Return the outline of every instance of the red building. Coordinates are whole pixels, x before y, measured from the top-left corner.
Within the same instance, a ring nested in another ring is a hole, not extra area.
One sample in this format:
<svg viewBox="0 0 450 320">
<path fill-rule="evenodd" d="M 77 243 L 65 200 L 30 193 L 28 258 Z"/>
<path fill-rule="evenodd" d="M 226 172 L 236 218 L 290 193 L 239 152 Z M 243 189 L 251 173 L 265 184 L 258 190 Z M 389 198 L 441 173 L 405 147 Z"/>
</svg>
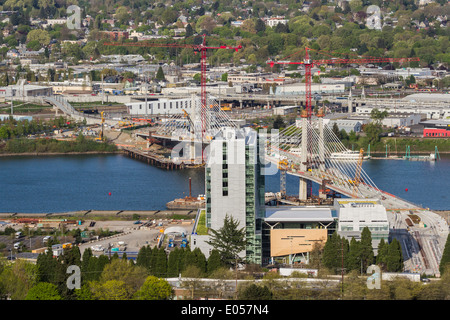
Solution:
<svg viewBox="0 0 450 320">
<path fill-rule="evenodd" d="M 430 120 L 424 123 L 423 137 L 444 138 L 449 138 L 450 136 L 450 121 Z"/>
</svg>

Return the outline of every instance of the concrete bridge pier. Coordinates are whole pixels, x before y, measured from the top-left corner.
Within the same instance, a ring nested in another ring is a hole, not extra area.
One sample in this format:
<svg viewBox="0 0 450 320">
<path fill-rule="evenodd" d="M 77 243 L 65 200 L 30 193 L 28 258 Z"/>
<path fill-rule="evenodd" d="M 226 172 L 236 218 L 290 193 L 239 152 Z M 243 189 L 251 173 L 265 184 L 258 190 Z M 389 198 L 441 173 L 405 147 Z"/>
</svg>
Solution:
<svg viewBox="0 0 450 320">
<path fill-rule="evenodd" d="M 301 156 L 300 171 L 307 173 L 307 143 L 308 139 L 307 126 L 307 117 L 303 113 L 301 121 L 302 125 L 302 135 L 301 152 Z M 308 180 L 300 176 L 299 181 L 299 199 L 300 201 L 305 200 L 307 200 L 308 196 Z"/>
</svg>

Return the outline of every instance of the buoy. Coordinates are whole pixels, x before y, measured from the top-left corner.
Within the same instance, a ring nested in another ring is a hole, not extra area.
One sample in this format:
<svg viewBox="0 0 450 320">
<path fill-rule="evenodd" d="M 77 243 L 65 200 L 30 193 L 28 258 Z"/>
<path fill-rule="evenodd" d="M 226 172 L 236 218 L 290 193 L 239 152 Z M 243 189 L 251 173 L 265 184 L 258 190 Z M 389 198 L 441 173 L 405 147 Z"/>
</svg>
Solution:
<svg viewBox="0 0 450 320">
<path fill-rule="evenodd" d="M 109 192 L 109 196 L 111 196 L 111 192 Z"/>
<path fill-rule="evenodd" d="M 408 189 L 408 188 L 406 188 L 405 190 L 407 193 Z"/>
</svg>

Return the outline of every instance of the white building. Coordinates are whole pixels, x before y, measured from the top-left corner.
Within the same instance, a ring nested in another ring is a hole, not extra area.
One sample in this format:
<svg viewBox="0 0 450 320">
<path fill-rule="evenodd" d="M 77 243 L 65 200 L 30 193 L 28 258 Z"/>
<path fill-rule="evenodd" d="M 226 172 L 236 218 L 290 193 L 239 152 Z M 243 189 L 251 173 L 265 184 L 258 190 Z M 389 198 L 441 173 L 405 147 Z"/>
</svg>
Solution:
<svg viewBox="0 0 450 320">
<path fill-rule="evenodd" d="M 361 131 L 362 127 L 362 122 L 358 120 L 348 119 L 340 119 L 336 120 L 330 120 L 328 124 L 328 125 L 331 129 L 336 123 L 337 127 L 338 125 L 339 131 L 343 130 L 348 134 L 352 131 L 356 133 Z"/>
<path fill-rule="evenodd" d="M 22 80 L 18 84 L 5 87 L 0 87 L 0 98 L 12 98 L 17 99 L 29 97 L 47 96 L 52 95 L 52 87 L 35 85 L 31 85 L 27 84 Z"/>
<path fill-rule="evenodd" d="M 395 105 L 373 106 L 375 105 L 369 106 L 370 105 L 358 106 L 356 108 L 356 114 L 365 114 L 370 115 L 372 110 L 376 108 L 380 111 L 387 111 L 390 113 L 401 113 L 406 114 L 406 113 L 418 115 L 425 115 L 427 119 L 442 119 L 450 116 L 450 111 L 448 106 L 444 105 L 440 106 L 436 105 L 432 106 L 433 105 L 416 104 L 412 103 L 404 102 L 404 105 Z"/>
<path fill-rule="evenodd" d="M 368 227 L 371 233 L 372 241 L 372 247 L 376 250 L 380 241 L 383 238 L 387 243 L 389 235 L 389 223 L 385 207 L 376 199 L 342 199 L 334 199 L 334 209 L 336 210 L 338 218 L 338 224 L 337 231 L 340 236 L 343 236 L 348 239 L 355 238 L 356 240 L 360 240 L 362 230 L 366 227 Z"/>
<path fill-rule="evenodd" d="M 141 116 L 145 115 L 149 116 L 156 115 L 167 115 L 182 114 L 184 110 L 189 113 L 190 113 L 195 103 L 191 98 L 171 99 L 153 99 L 151 100 L 126 103 L 127 109 L 128 114 L 135 116 Z"/>
<path fill-rule="evenodd" d="M 277 86 L 275 90 L 275 95 L 304 95 L 306 92 L 306 88 L 304 83 L 296 83 L 294 84 L 288 84 Z M 311 84 L 311 93 L 313 94 L 332 93 L 330 94 L 345 93 L 345 84 Z"/>
<path fill-rule="evenodd" d="M 63 25 L 67 23 L 67 18 L 60 18 L 56 19 L 47 19 L 47 20 L 46 24 L 43 24 L 44 27 L 58 25 Z"/>
<path fill-rule="evenodd" d="M 286 18 L 283 16 L 276 16 L 278 17 L 262 18 L 263 22 L 264 20 L 265 25 L 271 27 L 275 27 L 279 24 L 284 24 L 285 26 L 288 22 L 288 19 L 284 19 Z"/>
</svg>

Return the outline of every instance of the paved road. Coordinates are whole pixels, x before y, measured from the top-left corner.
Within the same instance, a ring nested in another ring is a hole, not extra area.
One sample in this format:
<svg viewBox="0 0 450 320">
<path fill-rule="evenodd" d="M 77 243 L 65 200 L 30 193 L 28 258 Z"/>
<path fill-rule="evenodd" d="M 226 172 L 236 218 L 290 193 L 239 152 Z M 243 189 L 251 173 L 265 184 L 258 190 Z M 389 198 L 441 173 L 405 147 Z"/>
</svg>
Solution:
<svg viewBox="0 0 450 320">
<path fill-rule="evenodd" d="M 404 271 L 422 273 L 433 275 L 439 273 L 439 265 L 440 261 L 448 234 L 448 226 L 445 220 L 437 214 L 431 211 L 420 208 L 414 208 L 409 210 L 388 210 L 388 216 L 392 230 L 391 236 L 399 241 L 402 247 L 402 251 L 404 256 Z M 420 219 L 421 223 L 408 228 L 405 220 L 411 214 L 417 215 Z"/>
</svg>

